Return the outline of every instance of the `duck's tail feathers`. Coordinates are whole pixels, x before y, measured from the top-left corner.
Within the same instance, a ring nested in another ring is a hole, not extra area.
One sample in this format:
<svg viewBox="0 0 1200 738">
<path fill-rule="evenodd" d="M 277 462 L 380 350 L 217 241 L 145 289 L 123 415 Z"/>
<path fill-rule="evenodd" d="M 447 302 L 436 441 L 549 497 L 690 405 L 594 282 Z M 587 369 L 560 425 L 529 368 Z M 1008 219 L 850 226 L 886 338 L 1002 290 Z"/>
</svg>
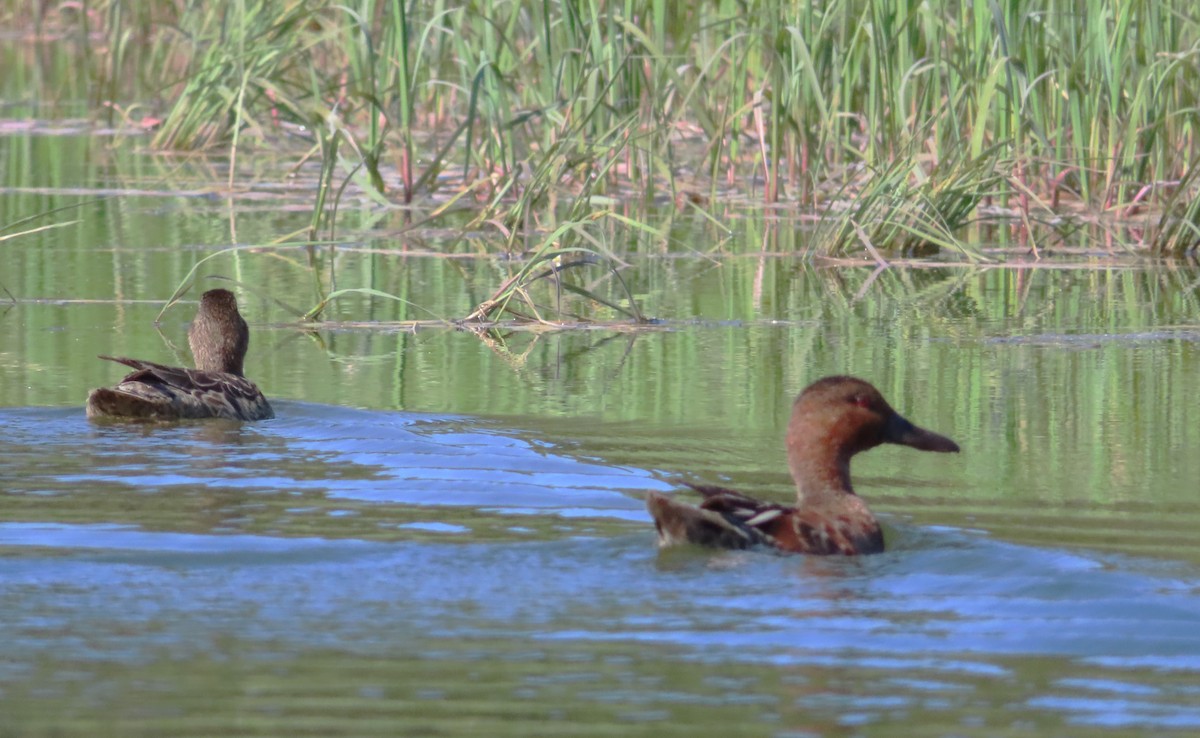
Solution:
<svg viewBox="0 0 1200 738">
<path fill-rule="evenodd" d="M 654 520 L 658 534 L 660 548 L 687 543 L 723 548 L 744 549 L 758 542 L 745 528 L 734 523 L 721 514 L 677 501 L 665 495 L 655 492 L 648 492 L 646 496 L 647 507 Z"/>
<path fill-rule="evenodd" d="M 86 415 L 90 418 L 109 417 L 132 418 L 155 418 L 162 417 L 169 404 L 164 398 L 152 398 L 123 392 L 113 388 L 100 388 L 90 391 L 86 404 Z"/>
<path fill-rule="evenodd" d="M 136 369 L 142 369 L 151 366 L 155 366 L 155 363 L 126 357 L 116 357 L 108 355 L 98 355 L 98 358 L 117 363 Z"/>
</svg>

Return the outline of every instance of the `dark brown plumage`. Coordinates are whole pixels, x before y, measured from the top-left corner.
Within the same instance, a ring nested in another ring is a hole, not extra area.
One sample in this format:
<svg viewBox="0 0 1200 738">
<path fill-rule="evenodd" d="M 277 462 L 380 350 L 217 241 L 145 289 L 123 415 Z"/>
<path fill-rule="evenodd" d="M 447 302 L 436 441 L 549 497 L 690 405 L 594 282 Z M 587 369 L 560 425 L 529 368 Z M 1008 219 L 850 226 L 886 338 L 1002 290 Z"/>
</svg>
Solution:
<svg viewBox="0 0 1200 738">
<path fill-rule="evenodd" d="M 195 321 L 189 330 L 189 343 L 196 367 L 192 369 L 168 366 L 138 359 L 104 356 L 99 357 L 134 368 L 116 387 L 95 389 L 89 395 L 86 406 L 87 417 L 106 417 L 148 419 L 224 418 L 244 421 L 274 418 L 273 409 L 255 384 L 243 376 L 244 359 L 249 343 L 249 330 L 237 307 L 236 298 L 229 290 L 217 289 L 203 293 Z"/>
<path fill-rule="evenodd" d="M 647 494 L 647 505 L 658 531 L 661 546 L 685 543 L 740 549 L 760 545 L 791 553 L 855 555 L 881 552 L 884 548 L 882 532 L 872 513 L 850 484 L 850 460 L 855 454 L 889 442 L 928 451 L 957 452 L 960 448 L 949 438 L 913 425 L 894 410 L 872 384 L 852 377 L 836 376 L 818 380 L 803 391 L 795 400 L 787 435 L 788 460 L 797 491 L 797 504 L 791 507 L 757 500 L 734 490 L 714 486 L 688 485 L 705 496 L 698 507 L 652 492 Z"/>
</svg>

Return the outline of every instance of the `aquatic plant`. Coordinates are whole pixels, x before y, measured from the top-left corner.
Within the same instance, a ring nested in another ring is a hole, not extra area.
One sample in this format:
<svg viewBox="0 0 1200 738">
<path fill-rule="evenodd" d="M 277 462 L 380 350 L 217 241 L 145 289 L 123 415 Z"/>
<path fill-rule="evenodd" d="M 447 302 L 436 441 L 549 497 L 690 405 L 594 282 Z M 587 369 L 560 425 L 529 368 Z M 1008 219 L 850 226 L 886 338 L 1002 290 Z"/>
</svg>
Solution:
<svg viewBox="0 0 1200 738">
<path fill-rule="evenodd" d="M 1199 155 L 1200 95 L 1195 60 L 1200 50 L 1200 18 L 1184 0 L 1079 3 L 964 0 L 947 3 L 899 3 L 889 0 L 837 0 L 820 4 L 787 0 L 718 0 L 693 7 L 648 0 L 619 3 L 406 3 L 401 0 L 237 2 L 228 5 L 155 3 L 130 13 L 119 0 L 97 0 L 83 14 L 63 10 L 44 22 L 102 30 L 109 43 L 88 53 L 101 58 L 99 88 L 112 97 L 145 94 L 120 83 L 132 79 L 158 89 L 168 109 L 155 145 L 174 148 L 272 146 L 298 135 L 325 158 L 323 197 L 355 178 L 363 188 L 407 204 L 428 197 L 481 200 L 487 213 L 513 225 L 527 221 L 523 187 L 575 197 L 584 189 L 629 199 L 704 197 L 694 203 L 733 198 L 792 201 L 809 209 L 859 188 L 863 172 L 911 197 L 901 250 L 921 241 L 964 253 L 973 247 L 953 239 L 953 212 L 979 200 L 979 192 L 929 191 L 923 179 L 936 162 L 939 183 L 977 181 L 985 152 L 1005 164 L 985 196 L 1026 223 L 1038 200 L 1053 208 L 1072 203 L 1118 214 L 1159 203 Z M 843 222 L 827 247 L 842 253 L 853 244 Z M 327 198 L 314 206 L 314 228 L 329 214 Z"/>
<path fill-rule="evenodd" d="M 996 194 L 1004 181 L 1003 171 L 1012 163 L 1000 160 L 998 146 L 972 158 L 964 146 L 958 146 L 948 157 L 926 169 L 916 157 L 901 156 L 879 171 L 866 171 L 862 177 L 841 191 L 835 205 L 841 212 L 823 220 L 809 246 L 809 252 L 840 254 L 865 249 L 878 261 L 882 261 L 881 251 L 897 251 L 906 255 L 925 255 L 943 249 L 957 252 L 973 260 L 982 259 L 981 255 L 956 237 L 969 223 L 982 199 Z"/>
<path fill-rule="evenodd" d="M 1152 249 L 1160 255 L 1186 256 L 1195 258 L 1200 251 L 1200 160 L 1196 160 L 1183 180 L 1174 184 L 1156 225 L 1152 230 L 1149 241 Z"/>
</svg>

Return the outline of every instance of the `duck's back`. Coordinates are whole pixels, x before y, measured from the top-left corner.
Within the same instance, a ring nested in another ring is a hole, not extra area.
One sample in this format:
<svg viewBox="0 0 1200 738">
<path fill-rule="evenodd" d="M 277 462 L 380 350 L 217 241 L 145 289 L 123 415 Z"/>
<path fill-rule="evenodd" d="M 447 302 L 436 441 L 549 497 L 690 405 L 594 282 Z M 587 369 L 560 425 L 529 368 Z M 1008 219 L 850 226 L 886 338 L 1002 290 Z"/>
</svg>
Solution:
<svg viewBox="0 0 1200 738">
<path fill-rule="evenodd" d="M 849 555 L 878 553 L 884 551 L 884 540 L 878 523 L 866 508 L 835 511 L 790 507 L 755 499 L 734 490 L 721 487 L 687 484 L 706 497 L 697 508 L 654 493 L 648 496 L 648 505 L 658 528 L 662 545 L 670 545 L 684 542 L 722 548 L 770 547 L 782 552 L 816 555 Z"/>
<path fill-rule="evenodd" d="M 223 418 L 245 421 L 268 419 L 275 417 L 272 408 L 257 386 L 246 378 L 232 374 L 174 367 L 136 359 L 102 356 L 102 358 L 134 368 L 116 387 L 95 389 L 89 394 L 86 405 L 87 416 L 145 419 L 186 419 Z"/>
</svg>

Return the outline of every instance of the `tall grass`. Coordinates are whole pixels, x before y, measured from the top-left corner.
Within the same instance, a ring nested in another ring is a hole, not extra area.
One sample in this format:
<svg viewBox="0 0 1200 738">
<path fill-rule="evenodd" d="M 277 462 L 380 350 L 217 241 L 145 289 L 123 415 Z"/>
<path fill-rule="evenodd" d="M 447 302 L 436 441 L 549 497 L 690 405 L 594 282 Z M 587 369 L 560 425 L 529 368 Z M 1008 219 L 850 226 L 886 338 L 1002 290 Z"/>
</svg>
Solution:
<svg viewBox="0 0 1200 738">
<path fill-rule="evenodd" d="M 1001 188 L 1005 181 L 999 173 L 1008 163 L 1002 160 L 997 146 L 976 156 L 971 156 L 965 145 L 960 145 L 925 172 L 908 157 L 898 157 L 888 166 L 865 176 L 861 191 L 840 198 L 848 204 L 839 217 L 825 219 L 818 228 L 810 249 L 824 253 L 839 254 L 865 249 L 880 262 L 881 251 L 898 251 L 906 255 L 928 255 L 941 250 L 958 251 L 971 260 L 983 258 L 955 237 L 969 224 L 981 200 Z"/>
<path fill-rule="evenodd" d="M 1197 160 L 1183 179 L 1173 187 L 1149 241 L 1158 254 L 1186 256 L 1195 260 L 1200 254 L 1200 160 Z"/>
<path fill-rule="evenodd" d="M 90 22 L 108 26 L 107 90 L 135 59 L 157 59 L 167 119 L 155 142 L 164 147 L 278 145 L 280 126 L 303 125 L 308 131 L 335 111 L 356 143 L 337 154 L 362 166 L 369 186 L 405 203 L 447 184 L 434 174 L 454 170 L 457 194 L 472 192 L 493 206 L 503 195 L 519 203 L 528 172 L 556 172 L 530 185 L 557 193 L 614 192 L 627 196 L 677 195 L 686 176 L 717 192 L 818 207 L 867 172 L 909 172 L 912 187 L 946 161 L 974 162 L 993 150 L 1004 177 L 962 183 L 1027 215 L 1034 201 L 1117 212 L 1155 203 L 1200 155 L 1200 13 L 1191 1 L 963 0 L 924 4 L 898 0 L 717 0 L 692 6 L 653 0 L 539 3 L 487 0 L 469 4 L 391 0 L 239 0 L 231 4 L 152 3 L 156 12 L 120 12 L 123 0 L 96 0 Z M 133 55 L 126 42 L 133 22 L 149 51 Z"/>
</svg>

